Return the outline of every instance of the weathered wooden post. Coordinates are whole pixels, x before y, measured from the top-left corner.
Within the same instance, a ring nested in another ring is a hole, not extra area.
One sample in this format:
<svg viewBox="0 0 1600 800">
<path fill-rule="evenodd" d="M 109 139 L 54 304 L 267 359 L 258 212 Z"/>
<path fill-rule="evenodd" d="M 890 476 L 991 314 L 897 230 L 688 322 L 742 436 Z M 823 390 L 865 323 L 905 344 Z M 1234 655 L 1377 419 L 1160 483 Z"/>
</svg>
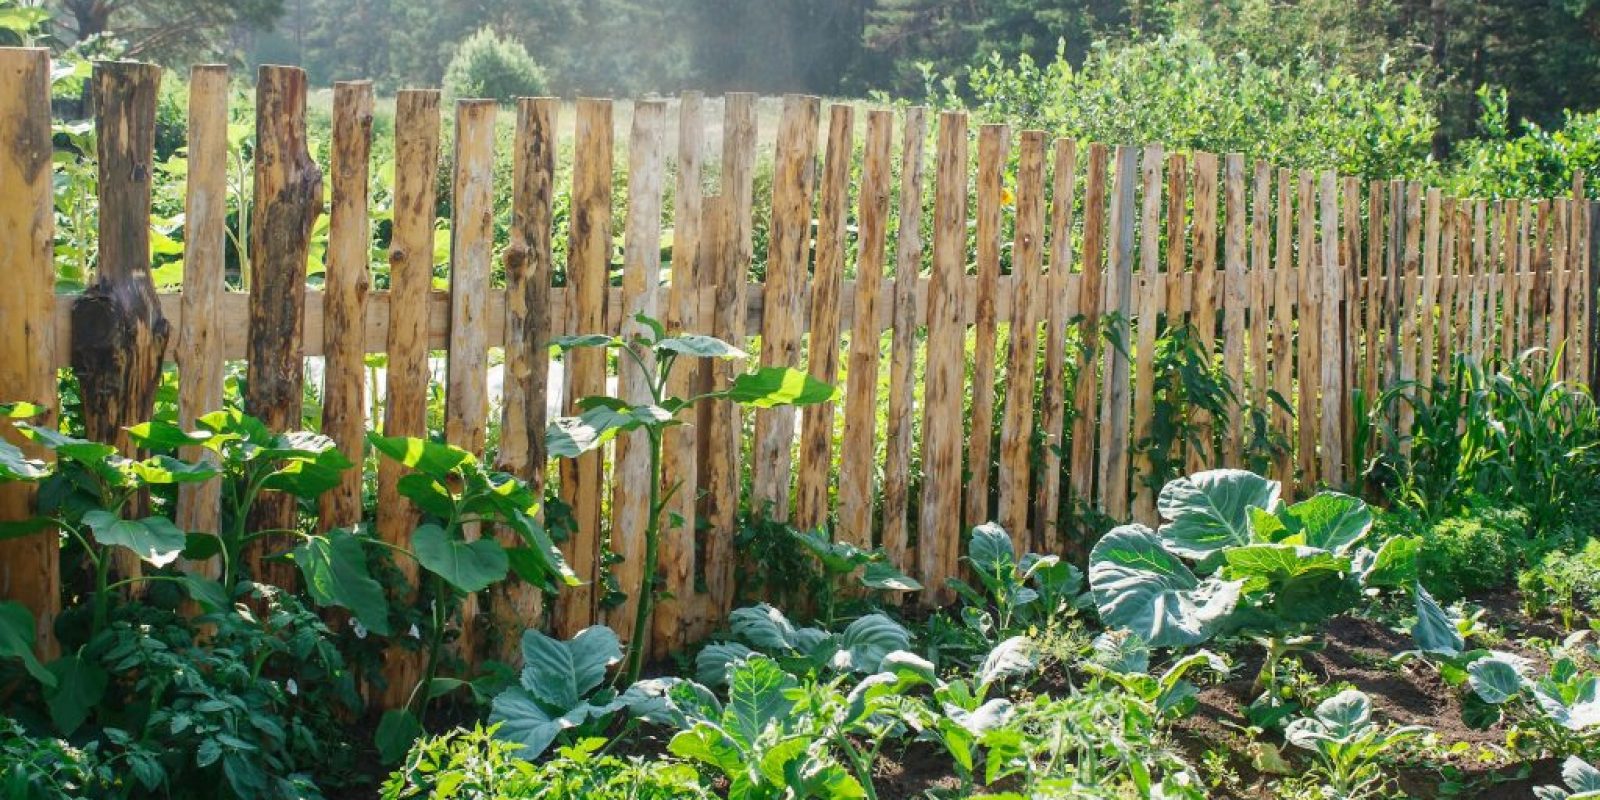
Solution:
<svg viewBox="0 0 1600 800">
<path fill-rule="evenodd" d="M 262 66 L 258 74 L 256 106 L 256 140 L 253 206 L 249 245 L 250 277 L 247 386 L 244 408 L 274 432 L 301 428 L 303 377 L 303 322 L 305 298 L 305 273 L 312 227 L 322 208 L 322 173 L 307 150 L 305 126 L 306 74 L 295 67 Z M 250 519 L 251 531 L 292 529 L 296 522 L 296 500 L 290 495 L 266 492 L 257 502 Z M 246 555 L 254 579 L 285 587 L 294 586 L 294 570 L 290 564 L 268 564 L 262 559 L 279 549 L 284 537 L 274 535 L 258 539 Z"/>
<path fill-rule="evenodd" d="M 26 400 L 49 409 L 49 417 L 38 422 L 51 424 L 56 406 L 52 187 L 50 105 L 50 67 L 48 51 L 42 49 L 0 48 L 0 187 L 0 275 L 6 289 L 0 292 L 0 400 Z M 0 599 L 22 602 L 32 612 L 36 630 L 36 649 L 42 658 L 53 658 L 58 648 L 52 627 L 60 608 L 57 535 L 53 530 L 0 541 Z M 21 521 L 33 515 L 34 488 L 26 484 L 0 485 L 0 523 Z M 33 458 L 48 454 L 19 437 L 9 424 L 0 424 L 0 438 L 21 446 Z"/>
<path fill-rule="evenodd" d="M 113 445 L 130 456 L 134 450 L 124 428 L 150 418 L 171 326 L 163 316 L 150 271 L 150 218 L 155 136 L 155 111 L 161 75 L 159 66 L 132 62 L 96 62 L 92 75 L 92 93 L 97 141 L 99 210 L 97 280 L 73 303 L 71 314 L 71 366 L 79 381 L 87 437 Z M 119 548 L 114 555 L 115 571 L 124 576 L 138 575 L 142 569 L 137 555 Z M 148 499 L 138 498 L 126 512 L 141 517 Z"/>
</svg>

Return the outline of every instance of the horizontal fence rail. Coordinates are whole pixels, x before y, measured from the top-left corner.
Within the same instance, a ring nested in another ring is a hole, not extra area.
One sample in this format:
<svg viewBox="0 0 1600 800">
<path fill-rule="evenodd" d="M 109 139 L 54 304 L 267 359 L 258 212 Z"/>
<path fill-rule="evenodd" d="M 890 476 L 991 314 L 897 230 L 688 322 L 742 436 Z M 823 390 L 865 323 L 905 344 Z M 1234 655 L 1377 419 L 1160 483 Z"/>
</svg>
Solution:
<svg viewBox="0 0 1600 800">
<path fill-rule="evenodd" d="M 543 487 L 547 410 L 598 392 L 638 393 L 598 351 L 574 352 L 555 374 L 547 342 L 561 333 L 630 333 L 638 311 L 662 319 L 670 330 L 718 335 L 744 345 L 758 364 L 798 367 L 845 389 L 836 403 L 799 412 L 715 406 L 667 438 L 667 480 L 684 482 L 666 530 L 652 648 L 665 654 L 709 633 L 732 607 L 738 556 L 732 544 L 741 506 L 886 553 L 925 587 L 920 603 L 946 601 L 966 525 L 997 518 L 1023 548 L 1083 556 L 1097 518 L 1155 520 L 1158 459 L 1184 467 L 1245 466 L 1260 457 L 1294 494 L 1355 481 L 1353 397 L 1443 376 L 1456 356 L 1503 360 L 1534 346 L 1561 353 L 1559 372 L 1586 385 L 1594 378 L 1593 227 L 1597 211 L 1578 184 L 1571 199 L 1452 198 L 1419 184 L 1282 169 L 1241 156 L 1078 142 L 913 108 L 896 113 L 786 96 L 772 149 L 770 206 L 756 201 L 759 142 L 754 96 L 729 94 L 716 121 L 699 94 L 634 104 L 623 136 L 611 100 L 521 99 L 512 110 L 474 99 L 457 102 L 449 138 L 437 91 L 400 92 L 394 120 L 395 179 L 387 290 L 371 290 L 373 89 L 361 81 L 336 86 L 329 163 L 319 164 L 307 150 L 304 72 L 263 66 L 257 80 L 248 294 L 225 288 L 227 73 L 197 66 L 190 81 L 184 291 L 156 294 L 147 266 L 155 74 L 134 64 L 99 64 L 94 85 L 101 142 L 99 282 L 87 294 L 54 294 L 49 64 L 44 51 L 0 48 L 0 366 L 0 397 L 56 407 L 56 370 L 71 367 L 128 388 L 163 359 L 178 364 L 180 418 L 187 422 L 221 404 L 226 361 L 248 362 L 246 411 L 281 429 L 300 426 L 302 383 L 321 377 L 322 429 L 358 457 L 373 393 L 381 393 L 384 433 L 425 437 L 432 351 L 444 351 L 445 439 L 482 455 L 491 412 L 500 416 L 499 466 Z M 625 437 L 610 449 L 550 470 L 577 524 L 563 551 L 586 584 L 544 603 L 526 586 L 494 590 L 469 610 L 513 627 L 547 623 L 563 636 L 600 621 L 627 630 L 633 606 L 601 607 L 604 570 L 637 581 L 648 492 L 641 446 Z M 1181 328 L 1234 390 L 1219 411 L 1180 409 L 1192 440 L 1161 442 L 1157 341 Z M 41 535 L 0 542 L 0 594 L 30 602 L 47 637 L 57 584 L 53 538 Z M 404 542 L 418 517 L 394 489 L 403 470 L 380 465 L 376 534 Z M 85 413 L 107 437 L 150 412 L 151 397 L 85 396 Z M 185 488 L 176 515 L 193 531 L 218 525 L 216 487 Z M 361 480 L 353 476 L 322 499 L 321 526 L 360 520 Z M 493 194 L 497 114 L 514 114 L 511 197 Z M 440 188 L 450 191 L 449 291 L 435 290 L 434 231 Z M 307 288 L 308 248 L 327 185 L 329 221 L 322 285 Z M 728 382 L 735 366 L 685 367 L 678 390 Z M 0 486 L 0 521 L 25 518 L 33 501 L 25 488 Z M 109 297 L 108 329 L 85 326 L 85 301 Z M 294 506 L 258 510 L 262 527 L 293 528 Z M 490 408 L 490 355 L 504 351 L 499 406 Z M 496 249 L 491 221 L 509 203 L 510 243 Z M 387 354 L 383 372 L 368 372 L 364 355 Z M 755 261 L 756 230 L 769 236 L 764 263 Z M 434 181 L 448 142 L 448 183 Z M 1412 409 L 1397 405 L 1402 438 Z M 1257 435 L 1285 445 L 1262 452 Z"/>
</svg>

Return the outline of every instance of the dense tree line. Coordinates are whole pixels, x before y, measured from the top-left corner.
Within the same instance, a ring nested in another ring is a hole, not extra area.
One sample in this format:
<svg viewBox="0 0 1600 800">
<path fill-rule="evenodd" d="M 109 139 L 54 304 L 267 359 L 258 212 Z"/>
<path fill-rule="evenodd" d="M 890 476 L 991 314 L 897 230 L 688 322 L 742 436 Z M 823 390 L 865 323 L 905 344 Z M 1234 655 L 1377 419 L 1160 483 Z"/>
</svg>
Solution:
<svg viewBox="0 0 1600 800">
<path fill-rule="evenodd" d="M 1481 132 L 1476 91 L 1483 84 L 1508 90 L 1512 118 L 1559 126 L 1563 110 L 1600 106 L 1600 0 L 948 0 L 312 0 L 47 0 L 70 37 L 106 34 L 123 38 L 134 55 L 174 62 L 222 56 L 255 63 L 284 62 L 304 64 L 319 82 L 351 77 L 373 77 L 387 88 L 437 84 L 460 42 L 486 27 L 525 46 L 561 92 L 669 92 L 690 86 L 710 90 L 801 91 L 837 95 L 883 90 L 915 97 L 926 85 L 927 74 L 962 77 L 994 53 L 1010 63 L 1025 56 L 1041 63 L 1061 57 L 1080 65 L 1096 41 L 1130 42 L 1191 30 L 1219 53 L 1246 51 L 1266 64 L 1324 63 L 1373 77 L 1399 72 L 1422 75 L 1432 86 L 1442 121 L 1434 149 L 1444 151 L 1451 140 Z"/>
</svg>

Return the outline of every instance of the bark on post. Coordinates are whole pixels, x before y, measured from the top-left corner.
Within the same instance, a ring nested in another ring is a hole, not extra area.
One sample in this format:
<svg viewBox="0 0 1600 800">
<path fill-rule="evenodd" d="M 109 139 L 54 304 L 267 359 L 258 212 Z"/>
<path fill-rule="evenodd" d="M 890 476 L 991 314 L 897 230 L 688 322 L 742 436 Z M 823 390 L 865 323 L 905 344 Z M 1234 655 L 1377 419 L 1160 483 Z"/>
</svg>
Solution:
<svg viewBox="0 0 1600 800">
<path fill-rule="evenodd" d="M 134 455 L 125 427 L 150 418 L 171 326 L 162 314 L 150 271 L 150 218 L 155 128 L 155 111 L 161 74 L 158 66 L 128 62 L 96 62 L 92 82 L 97 140 L 99 203 L 99 255 L 96 281 L 73 304 L 71 365 L 79 380 L 86 431 L 89 438 L 116 446 L 127 455 Z M 141 574 L 138 556 L 119 548 L 113 556 L 116 573 L 126 577 Z M 126 510 L 130 516 L 142 516 L 148 499 L 138 497 Z"/>
<path fill-rule="evenodd" d="M 311 231 L 322 205 L 322 173 L 307 150 L 305 126 L 306 76 L 303 69 L 265 65 L 258 71 L 254 197 L 249 247 L 250 277 L 247 388 L 244 408 L 274 432 L 301 428 L 303 366 L 302 347 L 306 267 Z M 294 586 L 294 570 L 288 563 L 266 563 L 263 557 L 279 552 L 284 539 L 277 535 L 259 538 L 246 554 L 252 576 L 285 588 Z M 296 502 L 291 496 L 265 492 L 250 513 L 250 530 L 289 529 L 296 524 Z"/>
<path fill-rule="evenodd" d="M 53 425 L 56 405 L 55 327 L 51 324 L 54 286 L 49 53 L 42 49 L 0 48 L 0 185 L 6 188 L 0 195 L 0 280 L 5 280 L 5 291 L 0 291 L 0 400 L 28 400 L 49 410 L 37 424 Z M 50 530 L 23 537 L 0 540 L 0 599 L 21 602 L 29 608 L 35 625 L 35 649 L 42 659 L 53 659 L 58 649 L 53 627 L 60 605 L 57 532 Z M 0 484 L 0 522 L 22 521 L 33 515 L 34 487 L 26 484 Z M 8 425 L 0 425 L 0 437 L 22 448 L 30 457 L 45 458 L 49 453 L 22 438 Z"/>
</svg>

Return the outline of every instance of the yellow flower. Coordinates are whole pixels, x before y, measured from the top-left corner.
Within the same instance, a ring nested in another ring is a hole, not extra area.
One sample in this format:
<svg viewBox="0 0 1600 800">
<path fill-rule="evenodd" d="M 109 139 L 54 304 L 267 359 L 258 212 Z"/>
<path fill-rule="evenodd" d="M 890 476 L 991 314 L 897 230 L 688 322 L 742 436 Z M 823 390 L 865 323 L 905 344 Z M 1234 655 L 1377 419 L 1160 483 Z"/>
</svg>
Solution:
<svg viewBox="0 0 1600 800">
<path fill-rule="evenodd" d="M 1001 204 L 1007 206 L 1015 204 L 1015 196 L 1011 189 L 1007 187 L 1002 187 L 1001 192 Z"/>
</svg>

